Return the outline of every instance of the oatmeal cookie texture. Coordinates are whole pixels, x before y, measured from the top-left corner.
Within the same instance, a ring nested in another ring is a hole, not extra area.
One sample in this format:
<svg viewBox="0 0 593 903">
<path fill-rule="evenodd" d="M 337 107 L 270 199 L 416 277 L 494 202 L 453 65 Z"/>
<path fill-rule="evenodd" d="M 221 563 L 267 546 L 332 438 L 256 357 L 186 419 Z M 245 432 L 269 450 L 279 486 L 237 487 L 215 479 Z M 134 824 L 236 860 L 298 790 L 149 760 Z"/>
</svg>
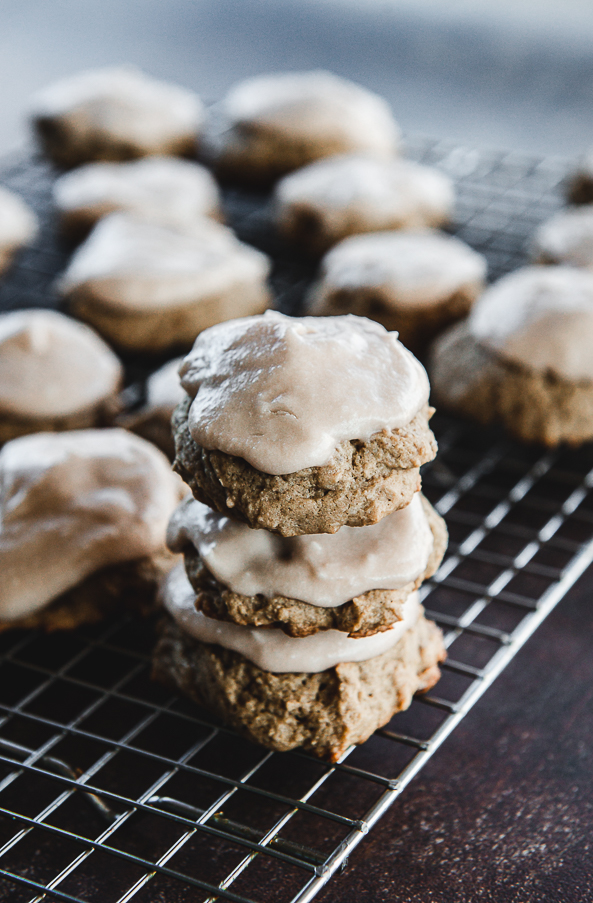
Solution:
<svg viewBox="0 0 593 903">
<path fill-rule="evenodd" d="M 115 212 L 101 219 L 82 245 L 76 251 L 57 285 L 71 312 L 88 323 L 115 345 L 125 350 L 152 353 L 191 346 L 200 331 L 226 320 L 263 312 L 269 304 L 269 293 L 266 282 L 270 264 L 266 255 L 239 241 L 227 227 L 205 217 L 192 223 L 161 222 L 128 212 Z"/>
<path fill-rule="evenodd" d="M 328 464 L 285 475 L 270 475 L 257 470 L 242 458 L 200 447 L 190 435 L 187 419 L 192 400 L 187 398 L 177 406 L 172 421 L 176 448 L 175 469 L 190 487 L 195 497 L 216 510 L 244 521 L 255 527 L 262 528 L 288 536 L 310 533 L 336 532 L 342 525 L 359 526 L 375 523 L 387 514 L 408 504 L 421 483 L 419 467 L 436 456 L 436 441 L 427 423 L 434 410 L 426 406 L 404 427 L 376 434 L 366 441 L 353 440 L 341 443 Z"/>
<path fill-rule="evenodd" d="M 487 349 L 474 339 L 465 321 L 454 326 L 437 340 L 432 350 L 430 369 L 435 398 L 443 406 L 472 418 L 485 425 L 501 421 L 515 437 L 526 442 L 539 442 L 552 448 L 563 441 L 573 445 L 578 445 L 593 438 L 593 383 L 587 380 L 573 381 L 561 377 L 549 371 L 540 372 L 506 360 Z"/>
<path fill-rule="evenodd" d="M 454 203 L 454 189 L 450 178 L 432 168 L 400 159 L 383 160 L 371 155 L 341 155 L 318 161 L 287 176 L 278 183 L 274 196 L 274 214 L 278 229 L 287 239 L 311 253 L 318 255 L 348 236 L 364 233 L 378 233 L 384 230 L 404 230 L 443 225 L 450 220 Z"/>
<path fill-rule="evenodd" d="M 364 742 L 377 728 L 387 723 L 395 713 L 408 707 L 415 692 L 430 690 L 440 676 L 438 664 L 446 658 L 440 630 L 421 615 L 415 626 L 406 632 L 396 646 L 383 654 L 362 663 L 344 663 L 316 674 L 265 672 L 238 653 L 198 641 L 183 633 L 171 618 L 166 621 L 154 655 L 153 676 L 178 689 L 223 719 L 246 737 L 278 752 L 300 747 L 319 757 L 335 762 L 351 744 Z"/>
<path fill-rule="evenodd" d="M 108 67 L 80 72 L 53 83 L 35 94 L 30 101 L 30 120 L 40 147 L 56 164 L 68 168 L 92 161 L 124 161 L 155 154 L 193 155 L 197 135 L 206 113 L 200 99 L 194 92 L 150 77 L 133 65 Z"/>
<path fill-rule="evenodd" d="M 4 442 L 28 433 L 65 431 L 107 425 L 119 410 L 118 394 L 123 382 L 123 366 L 109 347 L 92 329 L 55 311 L 39 309 L 30 309 L 0 314 L 0 441 Z"/>
<path fill-rule="evenodd" d="M 9 629 L 40 629 L 49 632 L 74 629 L 87 624 L 93 624 L 119 612 L 124 608 L 143 616 L 151 615 L 158 609 L 158 589 L 162 580 L 176 561 L 176 556 L 164 550 L 158 554 L 108 567 L 94 573 L 77 585 L 64 593 L 44 608 L 20 619 L 9 621 L 0 621 L 0 633 Z"/>
<path fill-rule="evenodd" d="M 270 311 L 265 315 L 223 324 L 199 336 L 180 369 L 181 384 L 187 395 L 176 407 L 172 420 L 176 451 L 174 466 L 197 500 L 185 499 L 171 520 L 167 534 L 170 548 L 185 554 L 185 564 L 174 569 L 163 584 L 161 599 L 166 613 L 154 659 L 154 676 L 188 695 L 251 740 L 280 752 L 298 747 L 335 762 L 351 744 L 361 743 L 438 679 L 445 653 L 441 631 L 424 617 L 415 589 L 438 568 L 448 540 L 444 521 L 419 494 L 421 465 L 435 458 L 436 443 L 429 427 L 428 381 L 423 367 L 392 333 L 366 319 L 353 317 L 293 318 Z M 366 533 L 348 528 L 367 527 Z"/>
<path fill-rule="evenodd" d="M 400 131 L 385 100 L 367 89 L 327 71 L 316 71 L 266 74 L 246 79 L 233 86 L 223 100 L 211 108 L 200 142 L 200 151 L 205 159 L 222 178 L 240 182 L 265 185 L 282 175 L 320 158 L 351 152 L 367 153 L 383 158 L 390 158 L 398 151 Z"/>
<path fill-rule="evenodd" d="M 195 548 L 190 545 L 184 552 L 186 572 L 196 594 L 195 607 L 209 617 L 250 626 L 278 626 L 289 636 L 304 637 L 322 630 L 335 629 L 346 632 L 352 637 L 363 637 L 388 629 L 401 618 L 405 601 L 414 590 L 437 570 L 447 546 L 447 531 L 444 521 L 423 497 L 423 507 L 434 538 L 433 548 L 425 570 L 417 579 L 398 589 L 388 590 L 372 590 L 355 597 L 344 605 L 325 608 L 282 596 L 267 598 L 262 595 L 248 596 L 234 592 L 219 581 L 208 571 Z"/>
<path fill-rule="evenodd" d="M 111 598 L 134 599 L 147 583 L 154 597 L 158 580 L 175 564 L 175 558 L 164 547 L 167 521 L 184 494 L 164 455 L 145 441 L 123 430 L 111 429 L 34 434 L 8 442 L 0 453 L 0 621 L 8 626 L 50 623 L 55 630 L 62 621 L 67 626 L 94 619 L 96 611 L 111 606 Z M 48 621 L 42 614 L 53 605 Z"/>
<path fill-rule="evenodd" d="M 478 300 L 466 321 L 441 337 L 434 346 L 431 373 L 435 395 L 445 405 L 485 423 L 501 421 L 520 439 L 554 446 L 563 441 L 576 445 L 593 438 L 593 274 L 589 270 L 568 266 L 527 266 L 507 275 L 488 288 Z"/>
</svg>

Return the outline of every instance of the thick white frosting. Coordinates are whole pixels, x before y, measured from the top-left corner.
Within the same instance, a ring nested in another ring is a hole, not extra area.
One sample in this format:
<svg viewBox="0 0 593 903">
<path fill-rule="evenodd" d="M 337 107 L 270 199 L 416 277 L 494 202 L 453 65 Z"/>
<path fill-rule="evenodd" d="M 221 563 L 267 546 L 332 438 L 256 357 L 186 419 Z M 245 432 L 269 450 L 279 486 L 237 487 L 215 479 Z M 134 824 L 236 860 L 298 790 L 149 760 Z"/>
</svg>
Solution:
<svg viewBox="0 0 593 903">
<path fill-rule="evenodd" d="M 349 237 L 338 244 L 324 257 L 321 269 L 321 281 L 317 291 L 321 297 L 343 290 L 383 288 L 386 301 L 393 300 L 394 304 L 414 306 L 430 305 L 446 298 L 463 287 L 480 285 L 485 278 L 487 266 L 486 259 L 458 238 L 427 229 L 420 231 L 389 231 Z"/>
<path fill-rule="evenodd" d="M 126 211 L 167 222 L 190 223 L 205 216 L 219 216 L 219 192 L 215 180 L 205 167 L 176 158 L 154 156 L 131 162 L 117 163 L 89 163 L 59 177 L 53 185 L 54 202 L 62 215 L 81 214 L 89 224 L 114 211 Z"/>
<path fill-rule="evenodd" d="M 123 429 L 34 434 L 8 442 L 0 453 L 0 620 L 13 620 L 32 614 L 94 572 L 106 566 L 146 556 L 163 549 L 168 519 L 182 496 L 182 487 L 164 455 L 149 443 Z"/>
<path fill-rule="evenodd" d="M 454 203 L 454 190 L 452 180 L 434 168 L 403 160 L 383 160 L 370 157 L 350 155 L 326 158 L 311 164 L 287 176 L 278 183 L 275 194 L 276 214 L 280 224 L 288 223 L 295 208 L 304 208 L 314 211 L 322 222 L 328 236 L 401 227 L 414 227 L 439 224 L 450 218 Z"/>
<path fill-rule="evenodd" d="M 248 596 L 262 595 L 268 598 L 279 596 L 300 600 L 319 607 L 339 606 L 372 589 L 397 589 L 424 574 L 433 545 L 433 537 L 424 512 L 420 496 L 417 492 L 409 505 L 385 517 L 377 524 L 356 528 L 344 526 L 335 534 L 308 535 L 286 538 L 261 530 L 256 530 L 213 511 L 190 496 L 175 510 L 168 528 L 167 542 L 172 551 L 181 552 L 190 544 L 196 548 L 209 571 L 223 584 L 235 592 Z"/>
<path fill-rule="evenodd" d="M 113 213 L 99 221 L 87 239 L 77 250 L 59 284 L 61 292 L 66 296 L 84 284 L 105 307 L 130 311 L 153 311 L 190 304 L 229 292 L 235 286 L 264 283 L 269 271 L 269 260 L 264 254 L 240 242 L 228 228 L 206 218 L 182 228 L 155 222 L 127 213 Z M 230 315 L 236 315 L 236 305 Z"/>
<path fill-rule="evenodd" d="M 550 371 L 567 380 L 593 380 L 593 273 L 566 266 L 534 266 L 522 268 L 502 278 L 481 296 L 473 308 L 468 321 L 469 328 L 475 339 L 500 355 L 538 372 Z"/>
<path fill-rule="evenodd" d="M 331 629 L 301 638 L 288 637 L 280 628 L 266 627 L 249 627 L 209 618 L 195 609 L 195 594 L 187 578 L 182 564 L 172 570 L 165 582 L 162 595 L 164 605 L 177 623 L 188 634 L 205 643 L 215 644 L 239 653 L 262 669 L 273 673 L 318 673 L 343 662 L 361 662 L 375 657 L 393 648 L 407 630 L 415 625 L 420 612 L 418 593 L 411 593 L 404 606 L 403 618 L 388 630 L 363 638 L 350 638 L 347 633 Z"/>
<path fill-rule="evenodd" d="M 258 470 L 272 474 L 285 474 L 327 463 L 341 441 L 356 439 L 365 440 L 378 431 L 404 427 L 426 403 L 429 392 L 428 376 L 420 363 L 397 339 L 397 333 L 389 333 L 381 325 L 356 316 L 292 318 L 271 310 L 266 314 L 220 324 L 200 334 L 180 370 L 182 386 L 193 399 L 189 412 L 189 432 L 199 445 L 244 458 Z"/>
<path fill-rule="evenodd" d="M 400 132 L 389 106 L 384 99 L 359 85 L 324 70 L 268 74 L 247 79 L 235 85 L 215 108 L 215 114 L 220 120 L 220 140 L 222 144 L 250 145 L 249 127 L 282 137 L 284 141 L 307 142 L 319 146 L 321 156 L 323 145 L 330 144 L 334 151 L 337 143 L 345 153 L 349 150 L 372 153 L 387 157 L 396 152 L 399 144 Z"/>
<path fill-rule="evenodd" d="M 585 205 L 562 211 L 543 223 L 537 230 L 534 240 L 534 257 L 544 256 L 556 263 L 593 268 L 593 205 Z"/>
<path fill-rule="evenodd" d="M 36 93 L 30 101 L 29 109 L 32 118 L 58 118 L 66 121 L 82 141 L 86 137 L 91 142 L 96 132 L 133 144 L 147 153 L 155 152 L 175 138 L 195 135 L 205 116 L 203 104 L 195 93 L 179 86 L 154 79 L 131 64 L 84 71 L 57 81 Z"/>
<path fill-rule="evenodd" d="M 30 309 L 0 315 L 0 413 L 26 418 L 46 418 L 67 416 L 90 409 L 118 391 L 123 377 L 123 367 L 113 352 L 91 328 L 52 310 Z"/>
<path fill-rule="evenodd" d="M 34 213 L 18 195 L 1 186 L 0 187 L 0 267 L 4 264 L 16 249 L 31 242 L 37 233 L 38 229 L 37 219 Z"/>
</svg>

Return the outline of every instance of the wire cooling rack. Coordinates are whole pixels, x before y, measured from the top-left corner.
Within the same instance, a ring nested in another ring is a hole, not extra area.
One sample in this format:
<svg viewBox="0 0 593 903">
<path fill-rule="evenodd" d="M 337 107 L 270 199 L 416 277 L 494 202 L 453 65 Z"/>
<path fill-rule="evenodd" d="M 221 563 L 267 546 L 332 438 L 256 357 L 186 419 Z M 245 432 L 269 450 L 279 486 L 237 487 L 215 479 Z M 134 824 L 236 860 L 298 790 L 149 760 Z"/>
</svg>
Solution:
<svg viewBox="0 0 593 903">
<path fill-rule="evenodd" d="M 424 491 L 448 523 L 452 541 L 442 567 L 421 592 L 428 613 L 443 627 L 449 654 L 440 683 L 362 746 L 349 750 L 336 765 L 325 764 L 299 753 L 274 754 L 252 745 L 150 679 L 151 625 L 126 617 L 94 628 L 50 636 L 11 632 L 0 635 L 0 901 L 62 900 L 71 903 L 172 903 L 229 900 L 244 903 L 304 903 L 311 900 L 386 811 L 593 559 L 593 457 L 590 448 L 552 452 L 523 446 L 462 421 L 437 414 L 434 425 L 440 448 L 437 460 L 423 471 Z M 524 263 L 528 239 L 536 225 L 561 205 L 560 186 L 566 171 L 565 162 L 471 149 L 420 138 L 408 140 L 408 156 L 437 165 L 456 179 L 459 198 L 454 232 L 487 255 L 492 278 Z M 18 156 L 5 162 L 0 181 L 24 195 L 41 214 L 42 233 L 35 247 L 24 252 L 0 287 L 0 309 L 57 304 L 51 284 L 69 256 L 57 237 L 50 206 L 51 169 L 36 158 Z M 227 211 L 239 234 L 274 255 L 273 281 L 286 311 L 296 313 L 315 266 L 293 254 L 271 235 L 266 198 L 228 190 Z M 127 360 L 130 381 L 148 371 L 145 360 Z"/>
</svg>

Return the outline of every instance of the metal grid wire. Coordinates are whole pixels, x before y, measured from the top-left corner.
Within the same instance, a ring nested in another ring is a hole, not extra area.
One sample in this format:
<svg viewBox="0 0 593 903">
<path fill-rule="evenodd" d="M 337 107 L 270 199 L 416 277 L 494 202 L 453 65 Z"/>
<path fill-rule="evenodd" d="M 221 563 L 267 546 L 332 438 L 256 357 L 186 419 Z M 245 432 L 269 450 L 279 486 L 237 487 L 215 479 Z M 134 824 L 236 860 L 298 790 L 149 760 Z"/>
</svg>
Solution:
<svg viewBox="0 0 593 903">
<path fill-rule="evenodd" d="M 0 634 L 0 901 L 64 900 L 73 903 L 172 903 L 225 900 L 241 903 L 304 903 L 311 900 L 413 778 L 593 559 L 593 477 L 591 448 L 542 453 L 455 419 L 437 415 L 435 425 L 440 450 L 436 462 L 423 470 L 424 491 L 448 523 L 451 539 L 448 555 L 435 577 L 420 590 L 428 613 L 444 628 L 449 655 L 439 685 L 360 747 L 350 749 L 335 766 L 298 753 L 274 754 L 252 745 L 150 679 L 151 625 L 127 618 L 71 633 L 43 636 L 36 633 Z M 419 137 L 408 141 L 408 156 L 440 166 L 459 183 L 455 232 L 488 256 L 493 278 L 525 262 L 525 244 L 536 225 L 561 205 L 559 186 L 567 169 L 563 162 L 510 154 L 481 152 Z M 24 253 L 0 288 L 0 309 L 55 304 L 51 283 L 69 255 L 56 236 L 49 201 L 52 171 L 41 161 L 21 156 L 6 162 L 0 180 L 27 197 L 40 213 L 44 227 L 37 245 Z M 227 191 L 227 212 L 240 235 L 274 254 L 274 282 L 286 311 L 296 311 L 315 267 L 283 247 L 270 233 L 266 198 Z M 130 381 L 147 371 L 143 360 L 127 360 Z"/>
</svg>

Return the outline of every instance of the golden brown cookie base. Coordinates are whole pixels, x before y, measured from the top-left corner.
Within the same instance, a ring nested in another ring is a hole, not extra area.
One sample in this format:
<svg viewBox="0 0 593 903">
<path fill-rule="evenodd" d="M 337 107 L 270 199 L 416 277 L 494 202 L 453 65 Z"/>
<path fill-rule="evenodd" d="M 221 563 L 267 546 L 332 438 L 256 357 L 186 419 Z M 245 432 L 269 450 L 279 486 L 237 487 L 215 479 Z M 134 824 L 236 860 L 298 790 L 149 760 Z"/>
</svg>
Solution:
<svg viewBox="0 0 593 903">
<path fill-rule="evenodd" d="M 176 556 L 164 551 L 160 554 L 111 566 L 91 575 L 79 584 L 66 592 L 38 612 L 18 620 L 0 622 L 0 632 L 10 629 L 41 629 L 47 632 L 74 629 L 83 625 L 96 623 L 122 609 L 132 610 L 146 617 L 158 609 L 157 592 L 161 581 L 175 563 Z"/>
<path fill-rule="evenodd" d="M 41 432 L 55 432 L 111 426 L 115 418 L 121 409 L 119 391 L 91 408 L 62 417 L 42 418 L 21 418 L 7 414 L 0 415 L 0 444 L 25 435 Z"/>
<path fill-rule="evenodd" d="M 549 372 L 539 373 L 507 361 L 485 349 L 474 340 L 465 322 L 454 326 L 433 345 L 430 372 L 434 395 L 443 406 L 472 418 L 485 425 L 501 421 L 513 435 L 525 442 L 538 442 L 553 448 L 563 441 L 575 446 L 593 439 L 593 382 L 570 382 Z"/>
<path fill-rule="evenodd" d="M 574 174 L 567 184 L 567 199 L 569 203 L 578 204 L 589 204 L 593 203 L 593 173 L 589 171 L 582 171 Z"/>
<path fill-rule="evenodd" d="M 336 762 L 350 745 L 364 742 L 375 730 L 388 722 L 395 713 L 408 708 L 415 693 L 429 690 L 440 677 L 439 663 L 446 657 L 441 630 L 421 615 L 415 627 L 407 631 L 394 648 L 365 662 L 340 664 L 317 674 L 292 673 L 276 674 L 264 671 L 239 654 L 221 647 L 202 643 L 188 636 L 170 618 L 164 623 L 162 635 L 154 653 L 153 677 L 179 690 L 220 717 L 247 738 L 276 751 L 285 751 L 299 747 L 321 758 Z"/>
<path fill-rule="evenodd" d="M 335 533 L 342 525 L 361 526 L 375 523 L 393 511 L 406 506 L 420 486 L 419 466 L 433 459 L 436 453 L 436 441 L 427 424 L 433 409 L 426 407 L 401 429 L 374 434 L 368 441 L 354 440 L 341 443 L 327 465 L 309 468 L 287 475 L 270 475 L 257 470 L 242 458 L 201 448 L 189 434 L 187 415 L 192 400 L 188 397 L 176 407 L 172 421 L 176 450 L 174 468 L 190 487 L 195 497 L 216 510 L 257 527 L 288 536 L 317 533 Z"/>
<path fill-rule="evenodd" d="M 448 296 L 426 305 L 398 304 L 396 299 L 391 298 L 379 288 L 341 289 L 311 298 L 309 312 L 313 315 L 328 316 L 350 313 L 374 320 L 382 325 L 389 331 L 398 331 L 400 341 L 415 354 L 422 354 L 433 339 L 448 326 L 467 315 L 484 286 L 481 282 L 470 284 L 459 289 Z"/>
<path fill-rule="evenodd" d="M 234 592 L 221 583 L 207 570 L 193 544 L 184 551 L 186 572 L 196 594 L 196 608 L 211 618 L 249 626 L 272 626 L 281 628 L 288 636 L 305 637 L 321 630 L 334 629 L 348 632 L 351 637 L 358 638 L 386 630 L 402 618 L 403 607 L 409 595 L 437 570 L 446 549 L 448 536 L 445 523 L 426 499 L 422 498 L 423 505 L 434 539 L 433 549 L 425 571 L 417 580 L 395 590 L 374 590 L 364 593 L 341 606 L 324 608 L 286 597 L 245 596 Z"/>
<path fill-rule="evenodd" d="M 356 152 L 356 148 L 348 147 L 343 140 L 328 139 L 322 144 L 294 134 L 287 136 L 256 123 L 250 123 L 249 126 L 224 128 L 210 140 L 208 132 L 202 136 L 200 151 L 204 162 L 213 169 L 219 179 L 232 184 L 241 184 L 256 188 L 267 188 L 281 177 L 314 161 L 339 154 Z"/>
<path fill-rule="evenodd" d="M 180 304 L 157 309 L 127 310 L 118 305 L 117 301 L 94 291 L 91 285 L 83 284 L 72 291 L 67 299 L 70 310 L 77 317 L 91 325 L 113 345 L 127 351 L 159 353 L 176 348 L 190 348 L 198 334 L 205 329 L 231 318 L 263 313 L 270 304 L 270 296 L 266 288 L 259 283 L 250 284 L 238 283 L 225 289 L 224 296 L 199 297 Z"/>
<path fill-rule="evenodd" d="M 426 210 L 421 213 L 403 217 L 399 216 L 386 217 L 380 224 L 375 220 L 370 222 L 354 210 L 343 213 L 343 220 L 339 223 L 335 222 L 332 216 L 327 217 L 321 204 L 304 201 L 294 201 L 279 209 L 277 217 L 278 232 L 289 242 L 307 253 L 317 257 L 324 255 L 328 250 L 339 242 L 350 236 L 380 231 L 444 227 L 451 221 L 448 213 Z M 369 316 L 365 313 L 359 315 Z M 350 311 L 339 311 L 345 313 Z"/>
<path fill-rule="evenodd" d="M 158 146 L 148 147 L 142 146 L 107 133 L 101 134 L 98 130 L 92 133 L 80 133 L 74 126 L 58 117 L 38 117 L 33 122 L 35 133 L 42 150 L 56 165 L 68 169 L 90 162 L 123 162 L 157 154 L 195 158 L 195 135 L 187 134 L 160 142 Z"/>
<path fill-rule="evenodd" d="M 4 273 L 11 265 L 15 256 L 22 246 L 21 244 L 15 245 L 11 244 L 7 244 L 0 248 L 0 275 Z"/>
</svg>

